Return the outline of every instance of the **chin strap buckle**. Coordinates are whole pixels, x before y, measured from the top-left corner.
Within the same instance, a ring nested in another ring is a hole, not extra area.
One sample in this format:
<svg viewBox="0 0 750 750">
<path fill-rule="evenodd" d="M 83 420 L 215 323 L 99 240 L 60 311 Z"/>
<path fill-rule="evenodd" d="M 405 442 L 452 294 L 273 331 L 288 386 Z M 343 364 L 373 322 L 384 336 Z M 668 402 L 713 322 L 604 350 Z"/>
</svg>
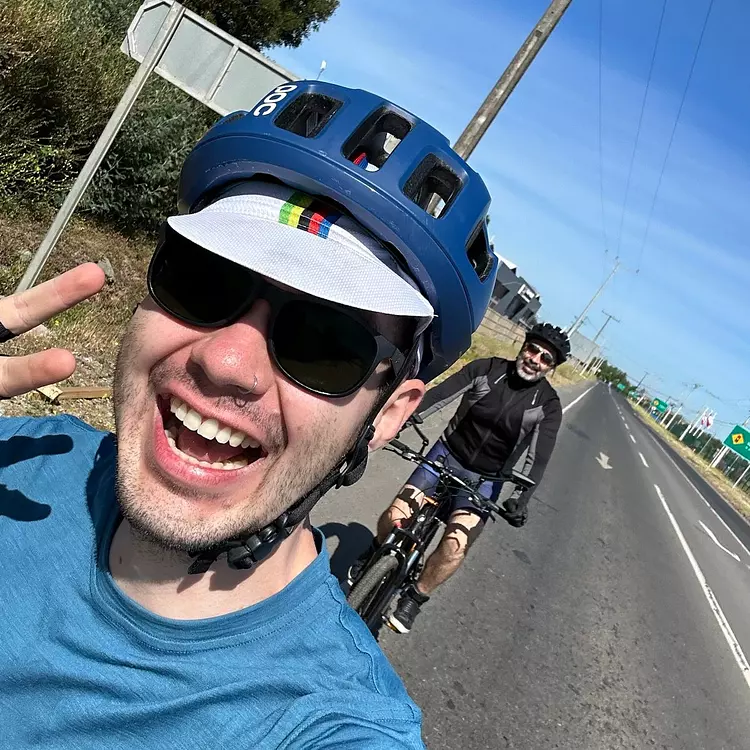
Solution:
<svg viewBox="0 0 750 750">
<path fill-rule="evenodd" d="M 206 572 L 222 553 L 226 553 L 228 566 L 233 569 L 244 570 L 250 569 L 269 556 L 279 542 L 286 538 L 291 534 L 295 526 L 287 526 L 288 514 L 284 513 L 272 522 L 255 533 L 244 539 L 237 539 L 228 541 L 199 554 L 188 570 L 188 574 L 201 574 Z"/>
</svg>

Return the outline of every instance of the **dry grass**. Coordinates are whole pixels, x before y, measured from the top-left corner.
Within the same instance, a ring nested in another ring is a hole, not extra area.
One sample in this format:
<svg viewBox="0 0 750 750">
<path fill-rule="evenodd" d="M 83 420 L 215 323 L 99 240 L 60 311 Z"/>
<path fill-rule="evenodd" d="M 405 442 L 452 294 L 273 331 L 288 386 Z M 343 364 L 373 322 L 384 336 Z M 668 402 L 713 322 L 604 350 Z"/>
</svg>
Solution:
<svg viewBox="0 0 750 750">
<path fill-rule="evenodd" d="M 86 221 L 76 220 L 71 224 L 44 268 L 44 279 L 87 261 L 97 262 L 108 257 L 114 270 L 115 282 L 106 286 L 94 299 L 81 304 L 49 321 L 45 329 L 38 329 L 3 345 L 3 354 L 27 354 L 42 348 L 61 347 L 70 349 L 76 356 L 78 363 L 77 372 L 62 385 L 81 386 L 105 386 L 110 384 L 119 341 L 135 306 L 146 295 L 145 276 L 153 245 L 145 238 L 130 239 Z M 35 251 L 47 228 L 49 217 L 0 217 L 0 294 L 11 294 L 28 264 L 21 253 Z M 3 402 L 2 413 L 8 416 L 70 413 L 101 429 L 114 429 L 110 399 L 68 401 L 62 407 L 49 404 L 39 394 L 33 393 Z"/>
<path fill-rule="evenodd" d="M 115 282 L 109 285 L 94 299 L 81 304 L 51 320 L 45 328 L 27 334 L 3 345 L 3 354 L 27 354 L 43 348 L 60 347 L 69 348 L 76 356 L 79 365 L 73 376 L 61 385 L 78 386 L 110 386 L 119 341 L 134 308 L 145 295 L 145 275 L 154 244 L 151 238 L 128 238 L 88 221 L 78 219 L 72 222 L 45 267 L 43 280 L 85 261 L 97 262 L 107 257 L 114 268 Z M 29 263 L 21 254 L 36 251 L 52 216 L 0 216 L 0 294 L 11 294 Z M 111 399 L 65 401 L 61 406 L 50 404 L 40 394 L 32 393 L 2 402 L 2 413 L 8 416 L 72 414 L 100 429 L 114 430 Z M 473 359 L 492 356 L 514 358 L 519 345 L 476 333 L 470 350 L 441 379 L 446 377 Z M 551 380 L 557 387 L 582 380 L 568 365 L 559 368 Z"/>
<path fill-rule="evenodd" d="M 734 487 L 732 482 L 726 478 L 722 472 L 709 466 L 709 462 L 700 457 L 672 434 L 650 417 L 647 411 L 638 405 L 631 404 L 637 416 L 661 437 L 667 441 L 671 447 L 695 469 L 724 499 L 728 503 L 745 518 L 750 520 L 750 498 L 742 491 Z"/>
</svg>

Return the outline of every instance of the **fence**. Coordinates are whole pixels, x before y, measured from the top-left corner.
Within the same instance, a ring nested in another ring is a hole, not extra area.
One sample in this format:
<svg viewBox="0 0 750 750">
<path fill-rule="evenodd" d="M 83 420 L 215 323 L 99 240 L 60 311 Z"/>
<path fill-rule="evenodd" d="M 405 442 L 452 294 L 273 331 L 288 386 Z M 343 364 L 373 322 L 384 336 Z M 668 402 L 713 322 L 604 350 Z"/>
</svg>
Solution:
<svg viewBox="0 0 750 750">
<path fill-rule="evenodd" d="M 488 310 L 478 329 L 479 333 L 507 340 L 513 343 L 521 343 L 525 338 L 527 330 L 524 326 L 514 323 L 493 310 Z"/>
</svg>

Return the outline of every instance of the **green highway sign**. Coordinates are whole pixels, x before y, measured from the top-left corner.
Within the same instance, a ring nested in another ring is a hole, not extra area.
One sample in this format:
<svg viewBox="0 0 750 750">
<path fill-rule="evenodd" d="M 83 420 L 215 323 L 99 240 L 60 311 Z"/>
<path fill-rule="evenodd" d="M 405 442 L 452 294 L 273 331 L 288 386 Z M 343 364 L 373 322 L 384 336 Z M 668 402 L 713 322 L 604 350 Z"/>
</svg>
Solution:
<svg viewBox="0 0 750 750">
<path fill-rule="evenodd" d="M 622 391 L 626 390 L 625 389 L 625 384 L 621 383 L 620 382 L 617 386 L 617 390 Z"/>
<path fill-rule="evenodd" d="M 730 448 L 744 458 L 750 461 L 750 432 L 742 426 L 736 425 L 724 441 L 724 445 Z"/>
<path fill-rule="evenodd" d="M 661 413 L 665 413 L 668 408 L 668 404 L 660 399 L 656 398 L 652 402 L 651 406 Z"/>
</svg>

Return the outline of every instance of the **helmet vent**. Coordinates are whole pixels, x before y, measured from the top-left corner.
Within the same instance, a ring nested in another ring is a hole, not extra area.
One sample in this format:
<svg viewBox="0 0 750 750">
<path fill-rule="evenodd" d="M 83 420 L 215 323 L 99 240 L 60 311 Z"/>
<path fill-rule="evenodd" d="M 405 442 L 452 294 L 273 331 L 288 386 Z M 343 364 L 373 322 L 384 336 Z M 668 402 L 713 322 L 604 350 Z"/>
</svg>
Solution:
<svg viewBox="0 0 750 750">
<path fill-rule="evenodd" d="M 385 108 L 380 108 L 366 118 L 346 141 L 342 150 L 344 157 L 348 160 L 369 171 L 376 171 L 380 169 L 411 129 L 412 125 L 409 121 L 400 115 Z"/>
<path fill-rule="evenodd" d="M 460 178 L 453 172 L 449 166 L 433 154 L 429 154 L 422 161 L 406 182 L 403 189 L 404 194 L 428 213 L 436 218 L 440 218 L 445 214 L 460 191 L 462 186 Z"/>
<path fill-rule="evenodd" d="M 491 250 L 487 236 L 486 223 L 483 221 L 477 229 L 467 248 L 467 256 L 480 281 L 484 281 L 489 275 L 493 267 L 493 261 L 494 255 Z"/>
<path fill-rule="evenodd" d="M 342 101 L 317 93 L 302 93 L 291 101 L 277 116 L 274 123 L 277 127 L 305 138 L 313 138 L 318 135 L 342 105 Z"/>
</svg>

